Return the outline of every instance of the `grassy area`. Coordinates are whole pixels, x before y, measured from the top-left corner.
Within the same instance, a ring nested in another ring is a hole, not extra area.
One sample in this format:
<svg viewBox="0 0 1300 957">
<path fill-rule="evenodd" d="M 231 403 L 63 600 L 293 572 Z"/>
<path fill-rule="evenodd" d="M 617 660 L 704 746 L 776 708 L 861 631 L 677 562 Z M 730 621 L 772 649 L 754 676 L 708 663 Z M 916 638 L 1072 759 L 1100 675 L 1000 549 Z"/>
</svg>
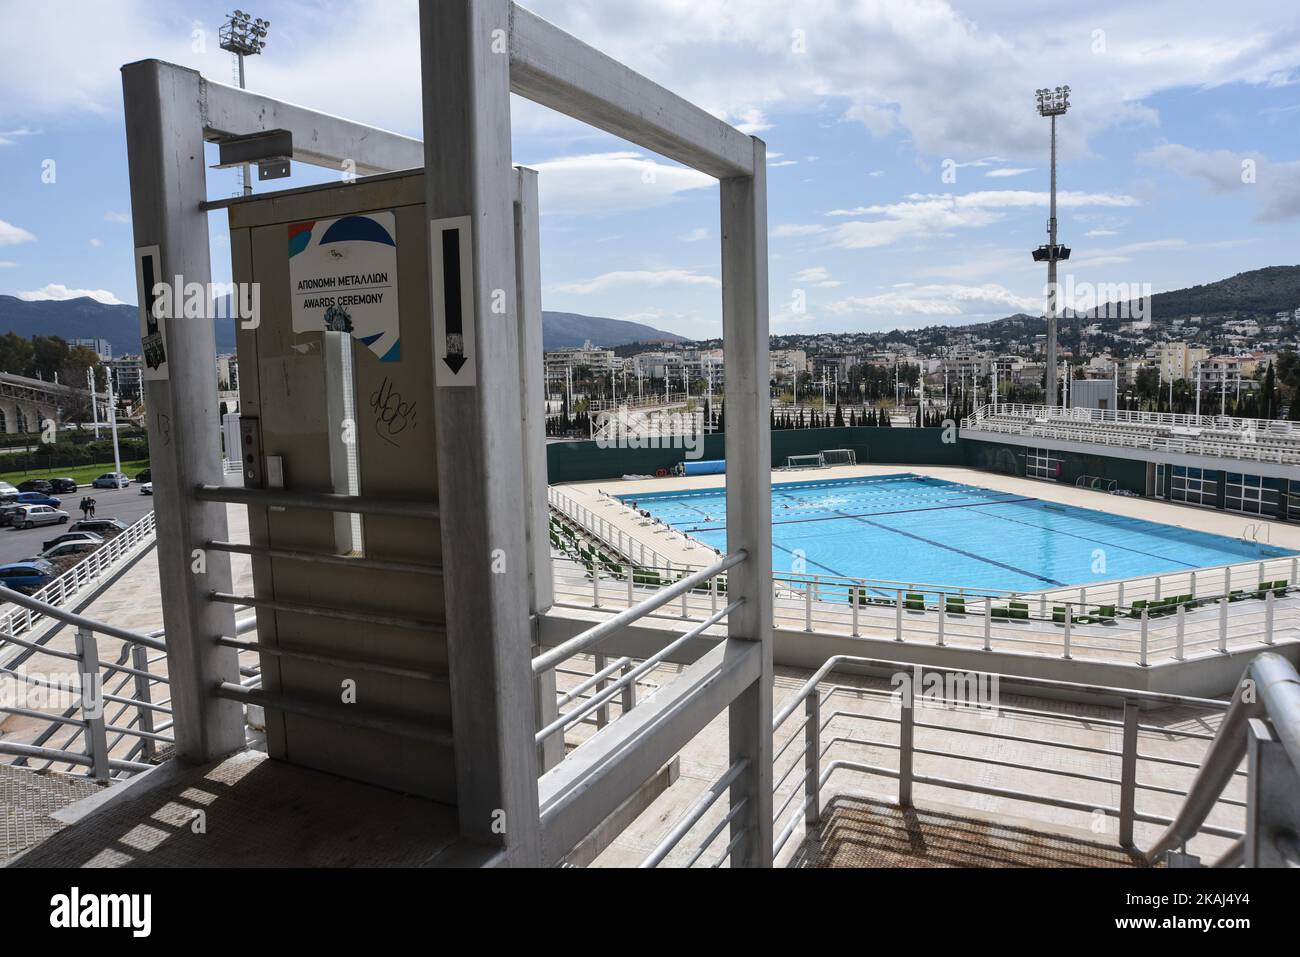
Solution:
<svg viewBox="0 0 1300 957">
<path fill-rule="evenodd" d="M 29 479 L 45 479 L 65 477 L 71 478 L 80 485 L 88 484 L 100 475 L 113 471 L 113 463 L 48 469 L 35 469 L 27 471 L 17 471 L 0 473 L 0 479 L 16 486 Z M 149 460 L 122 462 L 122 471 L 134 480 L 136 474 L 149 466 Z"/>
</svg>

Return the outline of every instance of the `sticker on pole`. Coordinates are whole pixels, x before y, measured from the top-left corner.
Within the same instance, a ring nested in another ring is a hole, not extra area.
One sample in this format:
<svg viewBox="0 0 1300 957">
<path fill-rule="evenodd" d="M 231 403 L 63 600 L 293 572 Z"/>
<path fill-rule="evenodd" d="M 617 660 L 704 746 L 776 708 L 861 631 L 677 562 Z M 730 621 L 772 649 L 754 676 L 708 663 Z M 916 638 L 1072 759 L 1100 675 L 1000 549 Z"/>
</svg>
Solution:
<svg viewBox="0 0 1300 957">
<path fill-rule="evenodd" d="M 440 387 L 470 387 L 476 385 L 475 346 L 475 304 L 473 292 L 472 222 L 469 216 L 431 221 L 430 226 L 430 247 L 432 303 L 434 318 L 436 384 Z"/>
<path fill-rule="evenodd" d="M 160 245 L 136 247 L 136 266 L 137 294 L 142 352 L 144 362 L 143 379 L 147 381 L 160 381 L 169 379 L 166 342 L 166 317 L 160 315 L 172 297 L 160 297 L 159 288 L 163 283 Z"/>
<path fill-rule="evenodd" d="M 289 224 L 287 235 L 292 305 L 292 328 L 295 333 L 330 331 L 346 332 L 386 363 L 401 360 L 398 299 L 395 215 L 390 211 Z"/>
</svg>

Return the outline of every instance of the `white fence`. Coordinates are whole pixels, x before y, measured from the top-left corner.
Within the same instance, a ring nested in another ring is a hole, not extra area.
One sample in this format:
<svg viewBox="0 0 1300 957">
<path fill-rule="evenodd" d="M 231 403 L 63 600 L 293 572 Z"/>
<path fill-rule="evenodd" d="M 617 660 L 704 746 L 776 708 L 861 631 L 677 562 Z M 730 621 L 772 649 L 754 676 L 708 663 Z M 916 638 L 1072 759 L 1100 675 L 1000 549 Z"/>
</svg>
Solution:
<svg viewBox="0 0 1300 957">
<path fill-rule="evenodd" d="M 977 591 L 947 586 L 785 574 L 774 575 L 774 627 L 784 630 L 1064 657 L 1087 657 L 1146 666 L 1159 660 L 1177 660 L 1300 639 L 1300 590 L 1295 559 L 1290 558 L 1198 571 L 1193 584 L 1187 575 L 1156 576 L 1052 592 L 1025 594 L 993 590 Z M 679 565 L 671 576 L 628 575 L 625 569 L 556 554 L 553 561 L 556 606 L 617 612 L 630 608 L 698 568 Z M 718 577 L 707 586 L 687 591 L 651 617 L 671 620 L 705 621 L 727 604 L 726 578 Z"/>
<path fill-rule="evenodd" d="M 676 571 L 684 571 L 687 566 L 680 562 L 675 564 L 658 552 L 551 486 L 548 490 L 548 503 L 553 509 L 603 544 L 627 558 L 639 567 L 672 574 Z"/>
<path fill-rule="evenodd" d="M 155 534 L 154 513 L 150 512 L 31 596 L 38 601 L 60 608 L 64 607 L 86 589 L 95 585 L 119 569 L 122 562 L 137 555 L 139 551 L 154 541 Z M 0 615 L 0 645 L 6 636 L 17 636 L 29 632 L 47 618 L 38 611 L 20 607 L 9 609 Z"/>
<path fill-rule="evenodd" d="M 1154 452 L 1207 456 L 1253 462 L 1300 465 L 1300 431 L 1291 422 L 1078 409 L 1050 409 L 1034 406 L 1004 405 L 996 407 L 986 405 L 962 422 L 962 430 L 1092 444 Z"/>
</svg>

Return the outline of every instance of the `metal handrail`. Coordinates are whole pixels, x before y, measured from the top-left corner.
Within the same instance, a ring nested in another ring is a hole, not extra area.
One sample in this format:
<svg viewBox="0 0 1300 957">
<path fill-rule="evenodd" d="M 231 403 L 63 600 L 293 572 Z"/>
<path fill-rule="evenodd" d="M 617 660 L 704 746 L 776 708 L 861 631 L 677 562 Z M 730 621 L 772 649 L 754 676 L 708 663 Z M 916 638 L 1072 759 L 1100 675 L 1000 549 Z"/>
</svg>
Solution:
<svg viewBox="0 0 1300 957">
<path fill-rule="evenodd" d="M 47 767 L 57 763 L 89 767 L 91 777 L 106 781 L 115 773 L 133 773 L 152 766 L 132 760 L 137 753 L 151 755 L 154 742 L 171 743 L 174 739 L 160 733 L 152 724 L 152 713 L 169 713 L 169 709 L 149 701 L 152 684 L 169 684 L 166 675 L 150 673 L 147 650 L 166 651 L 166 644 L 159 638 L 105 623 L 65 610 L 40 599 L 0 586 L 0 598 L 29 611 L 76 627 L 76 652 L 68 653 L 8 635 L 12 642 L 27 649 L 29 654 L 76 661 L 80 678 L 76 687 L 67 687 L 40 677 L 5 668 L 1 672 L 24 683 L 77 694 L 77 703 L 60 714 L 41 714 L 51 725 L 32 743 L 0 742 L 0 753 L 18 757 L 23 764 L 30 758 L 45 759 Z M 96 634 L 123 641 L 123 649 L 115 662 L 100 659 Z M 44 747 L 56 729 L 70 725 L 75 729 L 59 748 Z M 125 758 L 114 755 L 115 747 L 127 737 L 137 739 Z M 0 712 L 36 717 L 30 709 L 0 705 Z M 104 690 L 102 674 L 121 678 L 109 691 Z M 123 705 L 111 718 L 105 715 L 106 703 Z M 132 682 L 136 697 L 125 697 L 117 693 Z M 135 716 L 124 725 L 119 721 L 129 708 L 135 708 Z M 85 751 L 79 752 L 70 749 L 80 739 L 85 741 Z M 87 709 L 87 696 L 99 707 Z M 125 663 L 133 655 L 133 667 Z"/>
<path fill-rule="evenodd" d="M 1181 661 L 1251 647 L 1275 645 L 1300 639 L 1300 607 L 1296 557 L 1224 567 L 1216 580 L 1214 569 L 1089 585 L 1051 592 L 982 594 L 945 586 L 903 586 L 859 580 L 778 574 L 775 578 L 774 624 L 780 629 L 944 646 L 950 644 L 1012 653 L 1072 658 L 1078 653 L 1147 667 L 1157 659 Z M 555 607 L 589 609 L 633 607 L 638 599 L 663 586 L 615 576 L 602 580 L 581 563 L 554 559 Z M 698 588 L 679 593 L 680 608 L 650 613 L 655 618 L 697 621 L 718 609 L 726 588 Z"/>
<path fill-rule="evenodd" d="M 1184 844 L 1200 830 L 1212 808 L 1245 755 L 1247 747 L 1247 724 L 1253 718 L 1268 718 L 1294 770 L 1300 778 L 1300 676 L 1290 662 L 1275 653 L 1263 653 L 1253 659 L 1238 684 L 1224 718 L 1188 793 L 1187 798 L 1175 819 L 1147 853 L 1148 862 L 1156 862 L 1166 852 Z"/>
<path fill-rule="evenodd" d="M 56 608 L 62 603 L 80 594 L 87 585 L 99 582 L 108 574 L 116 570 L 122 560 L 135 557 L 140 547 L 152 545 L 156 532 L 153 512 L 149 512 L 29 597 Z M 37 608 L 9 598 L 12 603 L 23 606 L 27 611 L 20 613 L 12 610 L 0 615 L 0 641 L 7 635 L 17 635 L 31 630 L 40 620 L 30 613 Z"/>
<path fill-rule="evenodd" d="M 662 589 L 633 607 L 619 613 L 533 659 L 532 668 L 534 675 L 543 674 L 562 662 L 586 650 L 620 630 L 627 627 L 684 594 L 724 572 L 744 562 L 748 557 L 746 550 L 740 550 L 723 559 Z"/>
<path fill-rule="evenodd" d="M 917 700 L 903 706 L 897 719 L 837 710 L 824 717 L 821 705 L 835 693 L 863 693 L 863 689 L 845 684 L 822 688 L 826 675 L 847 665 L 857 670 L 914 674 L 946 670 L 907 662 L 842 655 L 829 659 L 787 702 L 772 720 L 774 737 L 802 706 L 807 716 L 791 734 L 793 740 L 803 732 L 803 749 L 795 753 L 795 763 L 804 763 L 803 788 L 796 787 L 774 814 L 780 820 L 794 802 L 797 808 L 774 842 L 774 854 L 779 854 L 802 820 L 807 826 L 820 821 L 822 791 L 835 771 L 851 770 L 898 780 L 899 805 L 911 805 L 913 785 L 922 784 L 1089 813 L 1100 812 L 1119 820 L 1119 844 L 1132 847 L 1134 823 L 1167 825 L 1172 819 L 1136 810 L 1136 792 L 1150 789 L 1137 779 L 1137 763 L 1154 760 L 1139 749 L 1139 709 L 1143 704 L 1189 706 L 1212 712 L 1227 712 L 1231 706 L 1224 701 L 960 669 L 964 675 L 990 680 L 995 688 L 1004 680 L 1023 690 L 1040 689 L 1052 695 L 1095 700 L 1111 699 L 1123 707 L 1122 746 L 1118 749 L 1092 747 L 1066 741 L 1053 741 L 956 725 L 939 725 L 916 718 Z M 1008 768 L 1116 784 L 1120 787 L 1120 803 L 1116 808 L 1053 793 L 1037 793 L 979 782 L 917 773 L 913 758 L 920 753 Z M 1118 780 L 1104 779 L 1048 765 L 989 758 L 957 748 L 944 751 L 916 746 L 916 729 L 924 728 L 1104 755 L 1122 762 Z M 822 734 L 837 716 L 899 724 L 898 744 L 839 736 L 823 743 Z M 899 752 L 898 769 L 849 760 L 824 760 L 835 743 L 871 745 Z M 1216 825 L 1203 828 L 1206 834 L 1231 839 L 1241 837 L 1240 832 Z M 1090 726 L 1094 720 L 1082 715 L 1061 714 L 1056 717 Z M 778 791 L 792 775 L 788 769 L 773 789 Z M 887 690 L 866 693 L 893 698 Z M 1229 777 L 1236 772 L 1235 765 L 1229 765 Z M 785 754 L 789 741 L 777 754 Z M 1240 809 L 1240 801 L 1227 803 Z M 1216 793 L 1209 806 L 1220 799 Z"/>
<path fill-rule="evenodd" d="M 645 544 L 630 534 L 614 526 L 551 485 L 547 490 L 550 507 L 611 550 L 622 554 L 631 562 L 639 567 L 657 570 L 661 569 L 669 573 L 685 565 L 680 562 L 674 563 L 651 546 Z"/>
<path fill-rule="evenodd" d="M 1118 447 L 1186 454 L 1194 454 L 1261 463 L 1300 463 L 1300 431 L 1293 431 L 1288 423 L 1277 423 L 1270 420 L 1236 420 L 1189 416 L 1172 418 L 1166 421 L 1149 418 L 1114 418 L 1110 416 L 1156 415 L 1149 413 L 1119 413 L 1080 409 L 1065 410 L 1030 406 L 1001 406 L 995 411 L 986 406 L 962 421 L 962 429 L 1072 441 L 1089 442 Z M 1177 428 L 1200 429 L 1188 438 L 1171 432 Z"/>
<path fill-rule="evenodd" d="M 429 520 L 438 520 L 440 515 L 438 502 L 394 499 L 331 493 L 317 493 L 278 489 L 253 488 L 200 484 L 194 488 L 194 497 L 200 501 L 261 507 L 298 508 L 379 516 Z"/>
</svg>

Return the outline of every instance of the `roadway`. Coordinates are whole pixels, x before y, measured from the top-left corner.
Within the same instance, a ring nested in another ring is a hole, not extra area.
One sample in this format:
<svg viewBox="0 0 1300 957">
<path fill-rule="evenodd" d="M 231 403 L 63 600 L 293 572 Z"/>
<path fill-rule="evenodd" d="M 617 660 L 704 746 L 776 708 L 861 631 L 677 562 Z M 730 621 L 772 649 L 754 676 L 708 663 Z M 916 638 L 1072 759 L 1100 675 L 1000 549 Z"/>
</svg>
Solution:
<svg viewBox="0 0 1300 957">
<path fill-rule="evenodd" d="M 90 496 L 96 499 L 96 518 L 117 518 L 129 525 L 153 510 L 153 498 L 140 493 L 139 485 L 134 483 L 121 490 L 105 489 L 92 490 L 87 486 L 79 487 L 78 492 L 55 495 L 63 502 L 59 507 L 70 515 L 68 526 L 41 526 L 28 530 L 8 528 L 0 528 L 0 565 L 32 558 L 41 551 L 43 543 L 66 532 L 70 525 L 83 517 L 77 505 L 83 497 Z"/>
</svg>

